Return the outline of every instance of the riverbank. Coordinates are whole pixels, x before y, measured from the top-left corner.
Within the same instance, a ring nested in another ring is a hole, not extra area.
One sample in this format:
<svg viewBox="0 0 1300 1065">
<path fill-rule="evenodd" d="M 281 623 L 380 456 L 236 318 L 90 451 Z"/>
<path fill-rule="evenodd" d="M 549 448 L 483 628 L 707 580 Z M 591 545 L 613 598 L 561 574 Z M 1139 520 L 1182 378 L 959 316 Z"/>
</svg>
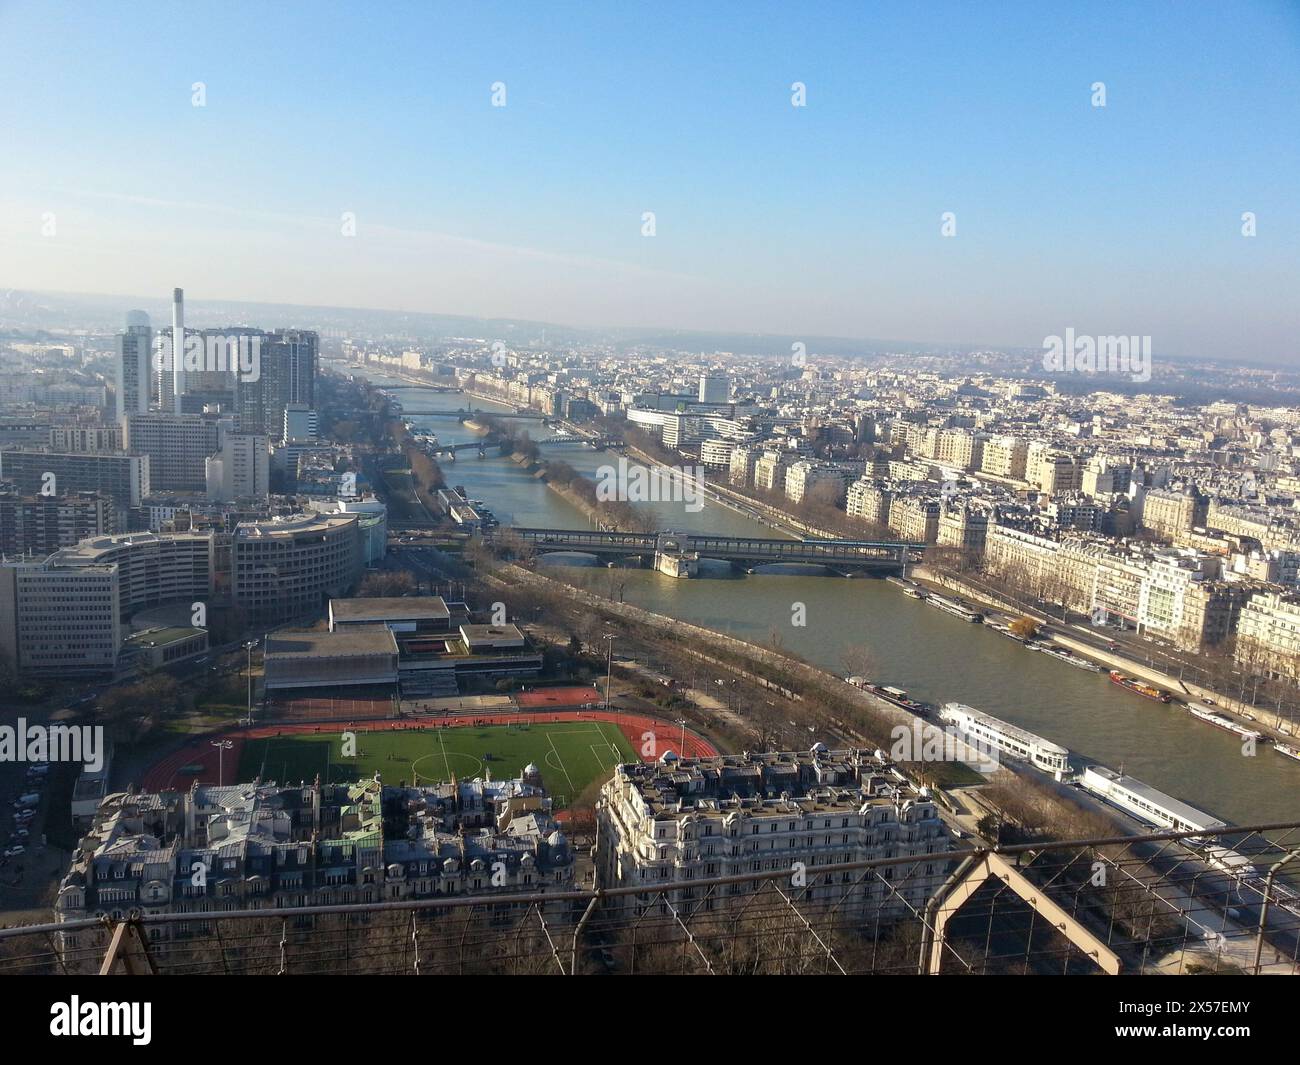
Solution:
<svg viewBox="0 0 1300 1065">
<path fill-rule="evenodd" d="M 589 608 L 596 615 L 607 615 L 683 647 L 687 653 L 729 670 L 738 668 L 728 655 L 748 664 L 749 679 L 799 693 L 801 724 L 829 726 L 854 744 L 873 749 L 890 750 L 900 727 L 910 734 L 927 725 L 926 720 L 851 684 L 836 675 L 787 654 L 623 602 L 616 601 L 512 563 L 502 563 L 499 570 L 512 584 L 544 588 Z M 1027 766 L 1007 762 L 980 783 L 1001 793 L 1013 793 L 1024 808 L 1033 808 L 1052 832 L 1067 836 L 1080 830 L 1132 833 L 1132 826 L 1099 811 L 1091 804 L 1081 803 L 1071 789 L 1047 778 Z M 962 804 L 931 774 L 953 768 L 946 763 L 911 762 L 906 770 L 942 793 L 944 804 L 954 811 Z"/>
<path fill-rule="evenodd" d="M 1187 699 L 1213 704 L 1216 710 L 1228 713 L 1250 727 L 1275 739 L 1290 740 L 1297 734 L 1289 722 L 1279 718 L 1270 723 L 1261 718 L 1268 712 L 1197 684 L 1181 680 L 1149 665 L 1115 652 L 1100 648 L 1064 630 L 1060 621 L 993 594 L 983 587 L 919 564 L 908 574 L 913 580 L 960 594 L 964 598 L 1014 617 L 1030 616 L 1040 624 L 1042 634 L 1074 653 L 1104 666 L 1157 685 Z"/>
<path fill-rule="evenodd" d="M 777 531 L 793 537 L 812 536 L 829 539 L 837 538 L 837 534 L 808 525 L 768 504 L 753 499 L 728 487 L 704 479 L 696 478 L 683 471 L 682 476 L 707 499 Z M 631 444 L 625 444 L 623 452 L 652 468 L 667 469 L 662 461 Z"/>
</svg>

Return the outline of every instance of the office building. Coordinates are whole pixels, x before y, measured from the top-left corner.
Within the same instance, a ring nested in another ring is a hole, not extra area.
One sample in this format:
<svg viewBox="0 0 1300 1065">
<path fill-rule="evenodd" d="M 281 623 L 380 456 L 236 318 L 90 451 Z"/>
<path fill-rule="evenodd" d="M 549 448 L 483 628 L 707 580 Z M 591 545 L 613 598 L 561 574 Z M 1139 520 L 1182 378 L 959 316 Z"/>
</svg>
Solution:
<svg viewBox="0 0 1300 1065">
<path fill-rule="evenodd" d="M 115 670 L 130 617 L 140 610 L 176 601 L 188 604 L 211 599 L 214 586 L 214 541 L 211 533 L 135 533 L 89 539 L 39 560 L 7 561 L 0 565 L 0 653 L 13 662 L 20 673 L 49 676 L 110 674 Z"/>
<path fill-rule="evenodd" d="M 212 501 L 229 502 L 239 499 L 263 499 L 269 494 L 270 459 L 269 442 L 266 436 L 258 434 L 223 432 L 219 451 L 205 460 L 205 475 L 208 499 Z"/>
<path fill-rule="evenodd" d="M 242 431 L 265 435 L 276 441 L 282 440 L 286 425 L 286 413 L 290 408 L 315 410 L 315 381 L 319 349 L 318 333 L 301 330 L 278 330 L 263 336 L 261 344 L 260 371 L 254 380 L 239 375 L 236 385 L 236 402 Z"/>
<path fill-rule="evenodd" d="M 46 449 L 0 448 L 0 480 L 10 481 L 23 494 L 57 494 L 95 492 L 110 498 L 118 512 L 114 527 L 124 527 L 128 508 L 139 506 L 142 499 L 152 491 L 150 461 L 147 455 L 121 453 L 55 452 Z"/>
<path fill-rule="evenodd" d="M 128 311 L 125 331 L 116 338 L 115 366 L 116 376 L 114 419 L 119 422 L 129 414 L 147 413 L 150 406 L 150 384 L 154 351 L 153 332 L 148 315 L 142 311 Z"/>
<path fill-rule="evenodd" d="M 361 578 L 363 553 L 358 515 L 350 513 L 298 515 L 294 517 L 238 524 L 232 544 L 233 599 L 236 605 L 258 620 L 281 620 L 320 613 L 329 599 L 346 595 Z"/>
<path fill-rule="evenodd" d="M 220 451 L 223 434 L 234 432 L 234 415 L 151 413 L 128 416 L 126 420 L 126 447 L 129 452 L 149 456 L 151 492 L 205 492 L 207 488 L 206 463 L 208 457 Z"/>
<path fill-rule="evenodd" d="M 730 399 L 730 379 L 725 375 L 705 373 L 701 375 L 699 381 L 698 399 L 700 403 L 717 404 L 727 404 Z"/>
</svg>

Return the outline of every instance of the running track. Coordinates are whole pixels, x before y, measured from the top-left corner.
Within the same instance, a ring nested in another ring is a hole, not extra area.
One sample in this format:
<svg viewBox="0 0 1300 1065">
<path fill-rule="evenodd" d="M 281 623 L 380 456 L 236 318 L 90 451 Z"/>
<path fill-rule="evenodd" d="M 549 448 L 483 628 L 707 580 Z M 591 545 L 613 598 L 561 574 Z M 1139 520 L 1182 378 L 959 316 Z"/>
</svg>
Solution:
<svg viewBox="0 0 1300 1065">
<path fill-rule="evenodd" d="M 685 751 L 681 751 L 682 732 L 680 726 L 644 715 L 600 710 L 537 710 L 528 712 L 498 712 L 476 717 L 469 715 L 421 715 L 418 720 L 380 720 L 353 722 L 333 722 L 328 725 L 296 724 L 270 724 L 226 733 L 220 737 L 206 736 L 162 758 L 145 773 L 141 785 L 141 791 L 187 790 L 195 780 L 215 784 L 218 774 L 218 750 L 210 745 L 216 739 L 230 740 L 234 746 L 223 755 L 223 769 L 226 783 L 241 783 L 234 778 L 245 741 L 285 735 L 340 732 L 346 728 L 355 731 L 393 731 L 429 729 L 443 725 L 475 727 L 572 721 L 611 721 L 619 727 L 635 751 L 641 752 L 646 741 L 646 733 L 654 733 L 655 741 L 652 750 L 660 753 L 671 750 L 689 757 L 705 757 L 719 753 L 713 744 L 687 729 Z M 183 766 L 202 766 L 198 773 L 179 773 Z M 643 755 L 645 762 L 654 759 Z"/>
</svg>

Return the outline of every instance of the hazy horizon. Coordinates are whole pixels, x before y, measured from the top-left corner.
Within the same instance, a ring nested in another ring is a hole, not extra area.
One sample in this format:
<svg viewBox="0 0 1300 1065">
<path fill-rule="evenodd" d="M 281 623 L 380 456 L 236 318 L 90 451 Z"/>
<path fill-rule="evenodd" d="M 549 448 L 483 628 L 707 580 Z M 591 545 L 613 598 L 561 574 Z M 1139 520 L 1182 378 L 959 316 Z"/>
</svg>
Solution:
<svg viewBox="0 0 1300 1065">
<path fill-rule="evenodd" d="M 0 7 L 0 27 L 11 41 L 41 40 L 43 48 L 14 50 L 0 76 L 0 107 L 11 147 L 0 183 L 0 286 L 29 291 L 115 295 L 183 288 L 195 299 L 535 321 L 583 329 L 852 338 L 1029 349 L 1062 332 L 1151 336 L 1156 356 L 1290 364 L 1300 363 L 1300 222 L 1292 186 L 1300 163 L 1294 132 L 1300 88 L 1300 8 L 1271 2 L 1230 9 L 1092 4 L 1054 12 L 1015 2 L 991 12 L 942 3 L 923 8 L 826 4 L 813 11 L 749 6 L 743 34 L 730 13 L 688 8 L 543 12 L 515 5 L 446 12 L 397 4 L 380 19 L 339 5 L 281 10 L 233 4 L 212 13 L 144 3 L 126 11 L 19 2 Z M 1221 42 L 1249 41 L 1250 63 Z M 1242 235 L 1245 212 L 1254 215 L 1257 236 Z M 643 236 L 645 212 L 655 212 L 654 236 Z M 799 82 L 806 106 L 791 106 Z"/>
</svg>

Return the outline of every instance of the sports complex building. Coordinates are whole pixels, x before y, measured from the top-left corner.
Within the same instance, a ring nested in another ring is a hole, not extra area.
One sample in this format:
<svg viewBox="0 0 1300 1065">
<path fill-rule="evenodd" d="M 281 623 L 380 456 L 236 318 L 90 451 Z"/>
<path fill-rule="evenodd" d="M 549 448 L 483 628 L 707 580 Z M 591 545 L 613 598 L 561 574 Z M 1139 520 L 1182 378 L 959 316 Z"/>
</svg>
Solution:
<svg viewBox="0 0 1300 1065">
<path fill-rule="evenodd" d="M 439 596 L 330 600 L 328 631 L 280 632 L 268 637 L 265 652 L 265 684 L 267 691 L 376 686 L 398 690 L 405 697 L 456 695 L 467 680 L 535 676 L 542 670 L 542 656 L 516 624 L 488 625 L 471 623 L 465 604 L 449 604 Z"/>
</svg>

